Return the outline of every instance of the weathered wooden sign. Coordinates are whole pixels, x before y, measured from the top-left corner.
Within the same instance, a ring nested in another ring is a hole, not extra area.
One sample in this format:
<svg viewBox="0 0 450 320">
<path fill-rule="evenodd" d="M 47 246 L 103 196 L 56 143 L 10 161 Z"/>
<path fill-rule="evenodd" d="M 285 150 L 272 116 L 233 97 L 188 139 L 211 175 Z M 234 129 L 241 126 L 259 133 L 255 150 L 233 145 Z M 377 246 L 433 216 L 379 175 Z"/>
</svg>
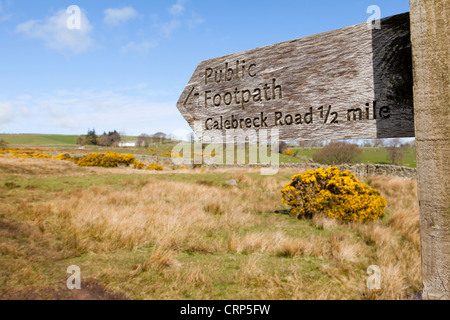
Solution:
<svg viewBox="0 0 450 320">
<path fill-rule="evenodd" d="M 371 29 L 366 23 L 303 38 L 204 61 L 199 64 L 176 106 L 193 129 L 195 120 L 201 122 L 204 135 L 214 135 L 228 130 L 280 128 L 280 140 L 310 140 L 414 137 L 414 115 L 412 85 L 412 70 L 409 13 L 381 19 L 381 29 Z"/>
</svg>

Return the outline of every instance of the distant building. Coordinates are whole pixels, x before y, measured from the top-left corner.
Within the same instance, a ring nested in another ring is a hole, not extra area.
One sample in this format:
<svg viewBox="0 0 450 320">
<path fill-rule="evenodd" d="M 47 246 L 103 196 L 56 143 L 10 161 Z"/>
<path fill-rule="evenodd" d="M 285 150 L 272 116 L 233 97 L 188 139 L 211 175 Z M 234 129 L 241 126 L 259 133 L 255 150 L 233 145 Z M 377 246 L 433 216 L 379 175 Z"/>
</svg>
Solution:
<svg viewBox="0 0 450 320">
<path fill-rule="evenodd" d="M 118 146 L 121 147 L 136 147 L 137 143 L 137 141 L 120 141 Z"/>
</svg>

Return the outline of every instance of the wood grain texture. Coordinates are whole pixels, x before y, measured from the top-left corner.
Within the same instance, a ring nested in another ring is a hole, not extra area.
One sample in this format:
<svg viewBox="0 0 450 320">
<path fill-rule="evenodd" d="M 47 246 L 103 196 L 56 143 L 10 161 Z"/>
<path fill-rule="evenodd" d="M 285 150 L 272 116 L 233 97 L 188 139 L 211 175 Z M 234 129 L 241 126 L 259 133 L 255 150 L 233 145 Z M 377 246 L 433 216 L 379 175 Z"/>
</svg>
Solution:
<svg viewBox="0 0 450 320">
<path fill-rule="evenodd" d="M 412 68 L 409 23 L 409 13 L 382 19 L 380 30 L 369 28 L 366 23 L 307 37 L 204 61 L 199 64 L 176 106 L 193 129 L 195 120 L 202 125 L 205 134 L 210 136 L 233 130 L 233 124 L 240 129 L 262 129 L 279 128 L 281 140 L 312 140 L 414 137 L 414 117 L 412 93 Z"/>
</svg>

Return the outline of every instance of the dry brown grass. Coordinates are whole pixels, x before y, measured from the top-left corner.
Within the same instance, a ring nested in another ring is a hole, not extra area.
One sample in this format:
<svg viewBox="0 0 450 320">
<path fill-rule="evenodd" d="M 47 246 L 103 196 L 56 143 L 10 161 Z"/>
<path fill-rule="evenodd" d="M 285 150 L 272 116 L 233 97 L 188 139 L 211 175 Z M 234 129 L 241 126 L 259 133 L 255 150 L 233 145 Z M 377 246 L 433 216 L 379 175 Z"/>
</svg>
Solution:
<svg viewBox="0 0 450 320">
<path fill-rule="evenodd" d="M 178 267 L 181 265 L 176 258 L 177 252 L 169 248 L 157 247 L 151 252 L 150 257 L 144 263 L 140 264 L 137 268 L 136 273 L 145 272 L 154 269 L 160 269 Z"/>
<path fill-rule="evenodd" d="M 86 251 L 111 250 L 121 248 L 136 249 L 151 245 L 158 245 L 183 251 L 188 249 L 190 239 L 197 234 L 207 235 L 232 230 L 241 226 L 250 224 L 254 221 L 255 217 L 249 213 L 242 213 L 247 211 L 243 195 L 237 190 L 229 190 L 225 193 L 216 188 L 172 182 L 163 182 L 155 180 L 148 180 L 146 184 L 137 190 L 133 185 L 117 192 L 105 192 L 104 187 L 100 190 L 84 190 L 75 195 L 51 201 L 51 206 L 54 213 L 68 219 L 70 232 L 77 235 L 78 245 Z"/>
<path fill-rule="evenodd" d="M 295 238 L 287 236 L 284 232 L 280 231 L 275 232 L 268 232 L 250 233 L 241 237 L 235 236 L 231 236 L 228 240 L 228 248 L 231 253 L 252 254 L 257 253 L 264 254 L 262 253 L 280 257 L 291 257 L 307 255 L 312 255 L 321 258 L 327 255 L 328 243 L 322 238 L 317 236 L 313 236 L 306 238 Z"/>
<path fill-rule="evenodd" d="M 5 174 L 0 181 L 2 207 L 0 211 L 1 260 L 0 293 L 21 292 L 30 288 L 46 288 L 65 283 L 65 268 L 71 264 L 78 264 L 89 277 L 104 284 L 108 290 L 125 293 L 129 298 L 168 299 L 190 298 L 201 299 L 411 299 L 420 291 L 420 241 L 416 182 L 407 179 L 387 177 L 373 177 L 368 180 L 372 187 L 378 188 L 388 201 L 388 216 L 381 221 L 365 224 L 345 224 L 319 216 L 309 221 L 297 221 L 286 215 L 273 213 L 286 208 L 281 205 L 280 190 L 296 171 L 283 168 L 278 176 L 261 178 L 257 169 L 183 170 L 167 178 L 168 172 L 139 172 L 128 169 L 79 168 L 70 163 L 41 160 L 35 163 L 0 158 L 0 171 Z M 80 176 L 96 181 L 89 187 L 74 187 L 68 184 L 66 188 L 26 188 L 27 183 L 37 176 L 55 179 Z M 366 289 L 367 267 L 378 264 L 382 273 L 382 290 L 372 293 Z M 236 179 L 238 187 L 210 183 L 205 174 L 214 174 L 224 180 Z M 111 174 L 120 175 L 119 182 L 102 182 L 102 178 Z M 181 175 L 190 175 L 186 182 L 177 181 Z M 14 188 L 4 186 L 11 181 L 17 184 Z"/>
</svg>

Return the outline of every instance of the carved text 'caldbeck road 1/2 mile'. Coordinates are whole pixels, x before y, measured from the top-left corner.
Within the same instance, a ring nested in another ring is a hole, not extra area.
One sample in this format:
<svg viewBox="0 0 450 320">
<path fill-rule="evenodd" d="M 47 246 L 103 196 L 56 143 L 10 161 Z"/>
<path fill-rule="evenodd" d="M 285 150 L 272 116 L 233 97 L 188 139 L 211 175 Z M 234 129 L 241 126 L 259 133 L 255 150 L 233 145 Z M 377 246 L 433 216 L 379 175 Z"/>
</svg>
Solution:
<svg viewBox="0 0 450 320">
<path fill-rule="evenodd" d="M 262 129 L 279 128 L 281 140 L 301 140 L 414 137 L 414 119 L 412 89 L 412 69 L 409 18 L 408 13 L 387 18 L 381 21 L 381 29 L 371 29 L 366 23 L 295 40 L 230 55 L 201 62 L 176 105 L 193 129 L 195 120 L 202 123 L 202 129 L 206 135 L 236 129 Z"/>
</svg>

